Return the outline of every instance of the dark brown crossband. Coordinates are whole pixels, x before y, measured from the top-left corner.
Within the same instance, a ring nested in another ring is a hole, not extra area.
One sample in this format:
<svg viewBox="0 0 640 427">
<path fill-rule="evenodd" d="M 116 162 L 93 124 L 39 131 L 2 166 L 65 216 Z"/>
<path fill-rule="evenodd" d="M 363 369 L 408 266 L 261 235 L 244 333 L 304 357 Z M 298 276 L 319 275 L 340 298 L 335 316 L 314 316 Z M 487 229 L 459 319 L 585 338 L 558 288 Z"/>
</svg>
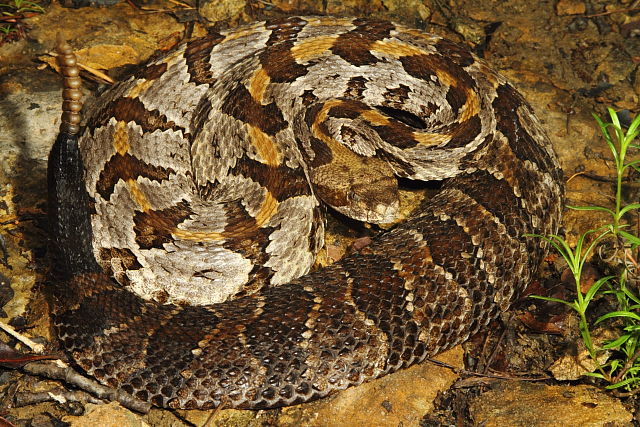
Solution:
<svg viewBox="0 0 640 427">
<path fill-rule="evenodd" d="M 175 205 L 165 209 L 155 210 L 144 212 L 137 211 L 134 215 L 133 219 L 134 223 L 135 240 L 142 249 L 149 249 L 153 248 L 162 249 L 165 243 L 169 243 L 173 241 L 172 233 L 180 223 L 189 218 L 193 213 L 189 205 L 186 201 L 181 201 Z"/>
<path fill-rule="evenodd" d="M 158 130 L 165 130 L 182 131 L 183 135 L 187 134 L 185 129 L 177 125 L 172 121 L 168 121 L 165 115 L 156 110 L 148 110 L 138 98 L 121 97 L 104 105 L 99 111 L 91 117 L 87 124 L 87 129 L 96 129 L 104 126 L 113 118 L 124 123 L 133 122 L 140 126 L 144 132 L 151 133 Z"/>
<path fill-rule="evenodd" d="M 158 182 L 168 179 L 170 175 L 174 173 L 173 169 L 148 164 L 142 160 L 128 153 L 122 154 L 116 153 L 106 162 L 96 184 L 96 190 L 105 200 L 109 200 L 116 184 L 120 181 L 135 180 L 139 177 L 143 177 Z"/>
<path fill-rule="evenodd" d="M 245 158 L 237 162 L 236 166 L 230 170 L 231 175 L 239 175 L 250 179 L 258 183 L 270 193 L 279 202 L 298 196 L 306 196 L 312 194 L 311 188 L 306 180 L 304 173 L 301 169 L 293 169 L 284 165 L 272 166 L 247 158 Z M 288 184 L 284 186 L 280 184 L 284 178 Z"/>
<path fill-rule="evenodd" d="M 245 86 L 238 83 L 234 88 L 230 90 L 222 106 L 221 111 L 243 122 L 254 126 L 271 136 L 288 126 L 288 122 L 284 120 L 282 113 L 277 105 L 273 102 L 266 105 L 261 104 L 255 100 Z"/>
<path fill-rule="evenodd" d="M 211 61 L 211 50 L 225 38 L 219 34 L 215 33 L 206 37 L 188 42 L 186 46 L 184 54 L 187 66 L 187 71 L 190 76 L 190 81 L 199 84 L 213 84 L 216 80 L 213 76 Z"/>
<path fill-rule="evenodd" d="M 331 49 L 331 52 L 339 56 L 346 61 L 355 66 L 359 66 L 375 64 L 380 60 L 371 53 L 371 47 L 374 42 L 388 38 L 391 31 L 396 27 L 388 21 L 381 21 L 358 19 L 352 21 L 356 28 L 346 33 L 340 35 Z"/>
</svg>

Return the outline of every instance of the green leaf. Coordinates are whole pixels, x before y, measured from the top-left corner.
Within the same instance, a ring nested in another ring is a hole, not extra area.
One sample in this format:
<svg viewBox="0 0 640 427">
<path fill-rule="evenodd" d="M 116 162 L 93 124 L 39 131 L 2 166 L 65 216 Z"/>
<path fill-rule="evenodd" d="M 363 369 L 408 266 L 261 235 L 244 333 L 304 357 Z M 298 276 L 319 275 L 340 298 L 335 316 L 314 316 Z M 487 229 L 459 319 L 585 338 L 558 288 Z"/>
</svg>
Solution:
<svg viewBox="0 0 640 427">
<path fill-rule="evenodd" d="M 626 311 L 613 311 L 615 312 L 610 312 L 605 314 L 597 319 L 595 323 L 596 324 L 597 324 L 604 320 L 611 318 L 623 317 L 624 318 L 630 318 L 635 320 L 640 321 L 640 316 L 635 313 Z"/>
<path fill-rule="evenodd" d="M 581 375 L 592 377 L 601 379 L 605 379 L 604 375 L 600 374 L 602 373 L 594 372 L 585 372 Z"/>
<path fill-rule="evenodd" d="M 640 332 L 640 324 L 631 324 L 624 327 L 624 330 L 628 332 Z"/>
<path fill-rule="evenodd" d="M 621 209 L 619 213 L 619 217 L 622 217 L 624 214 L 630 210 L 635 209 L 639 209 L 640 207 L 640 203 L 634 203 L 625 206 Z"/>
<path fill-rule="evenodd" d="M 605 140 L 609 145 L 611 142 L 611 138 L 609 133 L 607 129 L 611 126 L 615 126 L 611 123 L 604 123 L 597 114 L 593 113 L 592 114 L 599 126 L 602 134 L 605 139 Z"/>
<path fill-rule="evenodd" d="M 537 234 L 525 234 L 524 237 L 536 237 L 542 239 L 552 245 L 560 255 L 564 258 L 572 272 L 574 272 L 574 277 L 578 269 L 578 263 L 576 262 L 576 258 L 573 252 L 566 241 L 561 237 L 557 235 L 553 235 L 545 236 Z M 581 242 L 579 238 L 579 245 L 581 245 Z"/>
<path fill-rule="evenodd" d="M 626 296 L 637 304 L 640 304 L 640 299 L 629 290 L 626 286 L 622 286 L 621 289 L 624 294 Z M 629 308 L 632 309 L 637 309 L 638 306 L 633 306 Z"/>
<path fill-rule="evenodd" d="M 610 372 L 612 373 L 616 371 L 619 367 L 623 366 L 620 360 L 618 359 L 614 359 L 609 362 L 610 367 Z"/>
<path fill-rule="evenodd" d="M 636 378 L 632 377 L 633 378 L 628 378 L 624 380 L 617 383 L 606 386 L 605 388 L 610 390 L 615 389 L 632 384 L 636 382 L 640 379 Z"/>
<path fill-rule="evenodd" d="M 607 110 L 611 119 L 611 123 L 617 128 L 621 128 L 618 116 L 616 112 L 613 108 L 609 107 L 608 106 Z"/>
<path fill-rule="evenodd" d="M 603 346 L 602 349 L 608 350 L 617 348 L 621 346 L 629 340 L 630 336 L 630 334 L 626 334 L 621 336 L 615 340 L 608 343 Z"/>
<path fill-rule="evenodd" d="M 556 298 L 536 295 L 529 295 L 530 298 L 542 300 L 564 304 L 570 307 L 573 307 L 573 303 L 571 302 Z"/>
<path fill-rule="evenodd" d="M 634 375 L 636 374 L 640 371 L 640 367 L 636 366 L 634 366 L 628 369 L 628 375 L 631 374 L 635 377 L 638 378 Z"/>
<path fill-rule="evenodd" d="M 640 238 L 634 235 L 622 230 L 617 231 L 621 236 L 632 244 L 635 245 L 640 245 Z"/>
<path fill-rule="evenodd" d="M 635 133 L 640 125 L 640 114 L 636 116 L 630 125 L 628 129 L 628 133 Z"/>
<path fill-rule="evenodd" d="M 589 289 L 585 295 L 585 303 L 588 304 L 598 291 L 602 285 L 606 283 L 611 279 L 615 277 L 616 276 L 611 275 L 601 278 L 592 285 Z"/>
</svg>

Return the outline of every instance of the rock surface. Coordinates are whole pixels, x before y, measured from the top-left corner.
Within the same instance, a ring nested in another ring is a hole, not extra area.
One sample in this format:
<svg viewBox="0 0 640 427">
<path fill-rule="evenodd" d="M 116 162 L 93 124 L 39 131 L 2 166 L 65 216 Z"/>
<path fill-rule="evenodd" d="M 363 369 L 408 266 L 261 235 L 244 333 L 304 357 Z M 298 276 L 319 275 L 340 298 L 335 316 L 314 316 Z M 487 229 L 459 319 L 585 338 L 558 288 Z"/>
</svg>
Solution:
<svg viewBox="0 0 640 427">
<path fill-rule="evenodd" d="M 523 382 L 502 382 L 496 387 L 482 394 L 471 403 L 470 412 L 475 424 L 490 427 L 510 426 L 515 427 L 526 427 L 534 425 L 595 427 L 606 426 L 614 427 L 631 426 L 632 416 L 619 401 L 592 386 L 552 386 Z"/>
</svg>

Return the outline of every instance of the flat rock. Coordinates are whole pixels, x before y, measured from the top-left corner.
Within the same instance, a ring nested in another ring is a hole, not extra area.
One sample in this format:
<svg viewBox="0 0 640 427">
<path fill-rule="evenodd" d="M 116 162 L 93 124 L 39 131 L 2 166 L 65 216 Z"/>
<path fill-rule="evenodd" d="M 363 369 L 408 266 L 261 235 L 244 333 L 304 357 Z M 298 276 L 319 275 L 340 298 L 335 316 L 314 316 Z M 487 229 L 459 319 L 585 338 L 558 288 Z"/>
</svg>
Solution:
<svg viewBox="0 0 640 427">
<path fill-rule="evenodd" d="M 492 426 L 572 426 L 593 427 L 606 425 L 611 427 L 618 426 L 631 426 L 632 414 L 626 410 L 620 401 L 592 386 L 553 386 L 524 382 L 501 382 L 494 388 L 478 396 L 470 405 L 470 413 L 475 425 Z"/>
</svg>

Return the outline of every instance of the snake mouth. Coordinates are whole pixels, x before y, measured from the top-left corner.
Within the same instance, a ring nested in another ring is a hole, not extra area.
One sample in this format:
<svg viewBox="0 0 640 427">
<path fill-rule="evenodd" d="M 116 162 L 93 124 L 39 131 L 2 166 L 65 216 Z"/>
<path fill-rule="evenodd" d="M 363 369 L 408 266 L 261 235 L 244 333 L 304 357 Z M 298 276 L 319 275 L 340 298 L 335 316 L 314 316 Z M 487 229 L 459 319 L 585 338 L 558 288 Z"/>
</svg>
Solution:
<svg viewBox="0 0 640 427">
<path fill-rule="evenodd" d="M 359 186 L 351 189 L 347 195 L 348 203 L 348 207 L 337 207 L 336 209 L 348 216 L 359 221 L 376 224 L 393 222 L 398 217 L 399 211 L 399 200 L 396 185 L 391 188 L 389 186 L 377 185 L 374 184 L 365 188 Z"/>
<path fill-rule="evenodd" d="M 378 224 L 383 224 L 390 223 L 394 222 L 397 218 L 399 213 L 399 201 L 396 200 L 393 204 L 389 205 L 383 204 L 379 204 L 375 206 L 372 213 L 366 218 L 366 222 Z"/>
</svg>

